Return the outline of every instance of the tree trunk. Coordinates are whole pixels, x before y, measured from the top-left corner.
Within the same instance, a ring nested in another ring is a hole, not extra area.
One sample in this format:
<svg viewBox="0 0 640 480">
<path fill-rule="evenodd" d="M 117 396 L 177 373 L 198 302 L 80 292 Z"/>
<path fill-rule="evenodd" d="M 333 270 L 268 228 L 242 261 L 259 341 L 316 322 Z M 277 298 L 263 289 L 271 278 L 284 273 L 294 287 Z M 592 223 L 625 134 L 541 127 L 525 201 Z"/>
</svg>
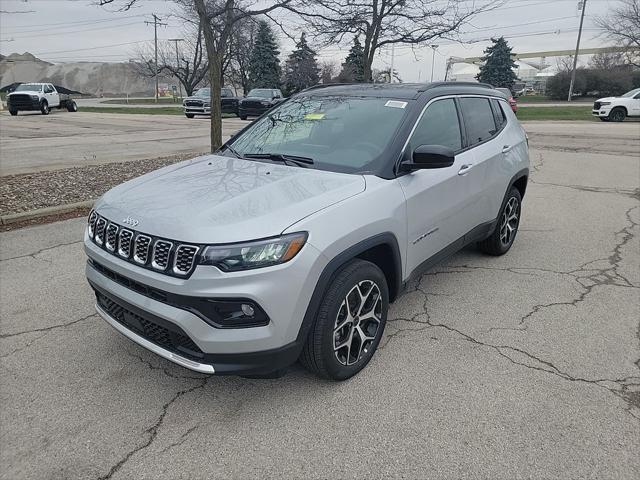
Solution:
<svg viewBox="0 0 640 480">
<path fill-rule="evenodd" d="M 222 144 L 222 129 L 221 106 L 220 94 L 221 86 L 220 78 L 221 74 L 221 59 L 216 51 L 215 36 L 208 16 L 206 10 L 204 0 L 195 0 L 195 5 L 203 31 L 209 66 L 209 84 L 211 91 L 211 114 L 210 133 L 211 153 L 214 153 Z"/>
</svg>

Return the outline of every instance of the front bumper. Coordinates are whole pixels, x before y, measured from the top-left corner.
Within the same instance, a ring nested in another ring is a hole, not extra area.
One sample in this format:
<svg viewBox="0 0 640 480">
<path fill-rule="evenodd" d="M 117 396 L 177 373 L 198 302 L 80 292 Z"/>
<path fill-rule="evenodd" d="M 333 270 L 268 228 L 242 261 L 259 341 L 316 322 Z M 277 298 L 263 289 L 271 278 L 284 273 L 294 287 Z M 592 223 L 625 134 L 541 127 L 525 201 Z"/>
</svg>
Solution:
<svg viewBox="0 0 640 480">
<path fill-rule="evenodd" d="M 602 106 L 598 109 L 592 109 L 592 115 L 598 117 L 608 117 L 613 107 L 609 106 Z"/>
<path fill-rule="evenodd" d="M 259 117 L 272 108 L 272 106 L 250 107 L 244 106 L 241 104 L 238 111 L 240 116 L 252 116 Z"/>
<path fill-rule="evenodd" d="M 153 299 L 115 281 L 88 263 L 86 269 L 87 279 L 98 295 L 106 296 L 132 315 L 172 331 L 177 330 L 193 342 L 194 347 L 180 350 L 144 334 L 143 330 L 132 328 L 131 324 L 101 306 L 98 296 L 97 309 L 101 316 L 116 329 L 140 345 L 186 368 L 205 373 L 250 375 L 265 374 L 281 369 L 296 361 L 304 340 L 299 335 L 301 325 L 319 276 L 326 264 L 325 257 L 308 242 L 294 259 L 281 265 L 242 272 L 222 273 L 216 267 L 198 266 L 189 279 L 175 278 L 147 270 L 124 261 L 106 252 L 85 238 L 85 251 L 93 261 L 118 274 L 152 288 L 181 295 L 215 298 L 248 298 L 260 306 L 270 318 L 269 325 L 244 328 L 215 328 L 191 311 Z"/>
</svg>

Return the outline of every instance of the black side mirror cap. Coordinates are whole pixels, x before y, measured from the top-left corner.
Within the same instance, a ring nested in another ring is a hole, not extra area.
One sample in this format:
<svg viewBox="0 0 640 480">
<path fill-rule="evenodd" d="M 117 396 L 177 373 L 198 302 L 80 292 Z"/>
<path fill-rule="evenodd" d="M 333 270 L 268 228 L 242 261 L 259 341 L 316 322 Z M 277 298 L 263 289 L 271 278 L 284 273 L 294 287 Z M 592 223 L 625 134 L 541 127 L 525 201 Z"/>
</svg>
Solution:
<svg viewBox="0 0 640 480">
<path fill-rule="evenodd" d="M 455 160 L 455 151 L 449 147 L 438 145 L 419 145 L 412 153 L 412 162 L 403 162 L 401 165 L 401 171 L 411 171 L 421 169 L 429 169 L 444 168 L 452 166 Z"/>
</svg>

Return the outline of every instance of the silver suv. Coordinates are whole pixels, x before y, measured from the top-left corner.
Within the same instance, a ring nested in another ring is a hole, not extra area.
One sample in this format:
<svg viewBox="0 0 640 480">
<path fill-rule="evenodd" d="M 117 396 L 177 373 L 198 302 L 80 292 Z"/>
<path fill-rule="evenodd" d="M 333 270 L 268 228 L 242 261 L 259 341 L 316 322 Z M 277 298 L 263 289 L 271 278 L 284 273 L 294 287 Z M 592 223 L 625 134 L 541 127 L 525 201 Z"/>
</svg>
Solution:
<svg viewBox="0 0 640 480">
<path fill-rule="evenodd" d="M 512 247 L 518 228 L 529 170 L 527 138 L 503 95 L 485 84 L 435 83 L 426 85 L 333 85 L 313 87 L 287 100 L 245 128 L 216 153 L 162 168 L 110 190 L 97 202 L 89 217 L 84 242 L 89 261 L 85 273 L 96 294 L 98 313 L 117 330 L 144 347 L 180 365 L 199 372 L 273 377 L 298 360 L 310 370 L 329 379 L 344 380 L 356 374 L 370 361 L 383 335 L 389 303 L 397 299 L 407 281 L 466 245 L 475 244 L 489 255 L 502 255 Z"/>
</svg>

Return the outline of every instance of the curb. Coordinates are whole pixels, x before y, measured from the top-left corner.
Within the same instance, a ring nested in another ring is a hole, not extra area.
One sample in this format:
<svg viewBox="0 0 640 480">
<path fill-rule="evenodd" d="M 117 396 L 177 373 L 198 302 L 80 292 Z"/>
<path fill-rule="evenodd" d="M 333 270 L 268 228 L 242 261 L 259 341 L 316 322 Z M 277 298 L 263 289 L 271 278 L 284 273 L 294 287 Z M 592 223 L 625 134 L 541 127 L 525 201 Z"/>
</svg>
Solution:
<svg viewBox="0 0 640 480">
<path fill-rule="evenodd" d="M 95 199 L 68 204 L 42 208 L 30 211 L 0 216 L 0 225 L 6 225 L 22 221 L 31 220 L 51 215 L 67 213 L 78 209 L 91 208 L 96 200 Z"/>
</svg>

